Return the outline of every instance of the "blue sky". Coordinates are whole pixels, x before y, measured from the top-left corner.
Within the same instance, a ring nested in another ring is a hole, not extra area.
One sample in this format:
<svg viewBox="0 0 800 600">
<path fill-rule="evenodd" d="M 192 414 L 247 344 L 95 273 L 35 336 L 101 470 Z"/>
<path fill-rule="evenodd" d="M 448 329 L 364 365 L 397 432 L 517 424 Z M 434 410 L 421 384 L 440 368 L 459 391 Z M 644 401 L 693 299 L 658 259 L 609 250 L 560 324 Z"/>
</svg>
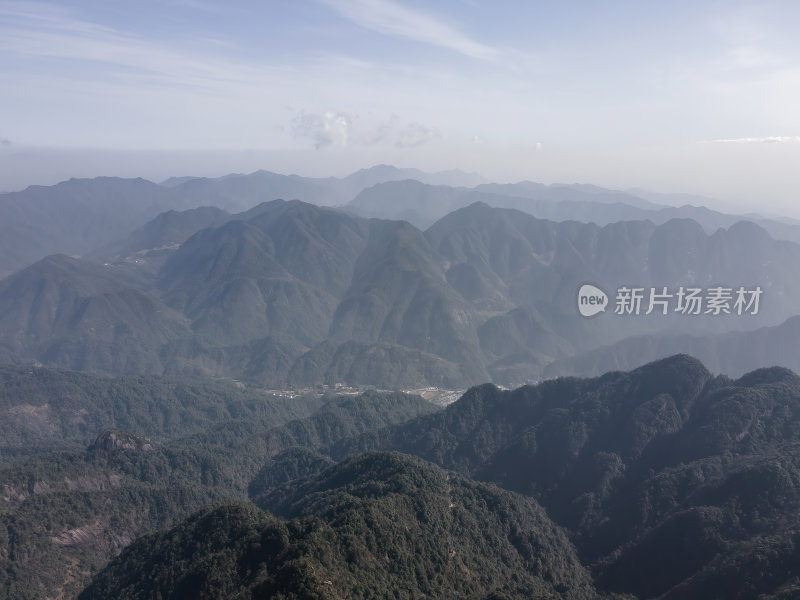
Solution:
<svg viewBox="0 0 800 600">
<path fill-rule="evenodd" d="M 0 0 L 0 190 L 76 175 L 135 174 L 156 179 L 174 174 L 214 175 L 260 168 L 311 175 L 340 175 L 381 161 L 432 170 L 461 167 L 499 180 L 575 181 L 709 194 L 792 211 L 800 177 L 800 43 L 800 3 L 793 1 L 551 1 L 283 0 L 223 3 L 207 0 L 118 2 L 80 1 L 47 2 Z"/>
</svg>

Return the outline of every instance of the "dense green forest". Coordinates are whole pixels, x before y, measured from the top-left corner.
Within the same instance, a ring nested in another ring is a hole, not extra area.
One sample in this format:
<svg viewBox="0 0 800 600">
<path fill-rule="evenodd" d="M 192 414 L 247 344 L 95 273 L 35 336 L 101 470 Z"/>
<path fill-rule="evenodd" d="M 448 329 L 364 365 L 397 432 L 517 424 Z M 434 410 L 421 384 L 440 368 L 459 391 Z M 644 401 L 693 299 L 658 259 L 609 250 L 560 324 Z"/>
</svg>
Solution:
<svg viewBox="0 0 800 600">
<path fill-rule="evenodd" d="M 58 381 L 74 382 L 61 388 L 68 391 L 72 409 L 85 400 L 92 409 L 100 408 L 102 425 L 120 426 L 136 422 L 143 437 L 119 429 L 103 430 L 84 448 L 44 452 L 47 448 L 76 445 L 68 411 L 61 412 L 67 424 L 51 432 L 34 455 L 16 458 L 0 468 L 0 598 L 47 598 L 63 593 L 69 597 L 84 587 L 92 573 L 140 535 L 171 525 L 214 502 L 247 500 L 248 485 L 269 458 L 292 446 L 326 447 L 339 439 L 400 422 L 436 409 L 416 396 L 371 393 L 362 396 L 316 399 L 273 398 L 221 386 L 171 384 L 162 380 L 110 379 L 51 370 L 28 370 L 28 383 L 23 382 L 25 371 L 15 371 L 16 388 L 27 391 L 21 395 L 8 394 L 31 403 L 53 393 L 51 403 L 60 396 Z M 142 393 L 143 407 L 164 397 L 165 409 L 147 421 L 145 409 L 134 409 L 136 392 Z M 184 394 L 183 403 L 175 400 L 176 391 Z M 206 414 L 216 404 L 217 417 Z M 37 380 L 56 383 L 51 389 Z M 288 421 L 292 415 L 309 416 Z"/>
<path fill-rule="evenodd" d="M 588 575 L 563 531 L 553 524 L 534 500 L 487 485 L 447 475 L 442 469 L 403 454 L 364 454 L 327 468 L 317 475 L 293 481 L 293 493 L 284 506 L 285 518 L 278 518 L 248 505 L 229 505 L 199 514 L 174 529 L 139 540 L 102 572 L 82 595 L 81 599 L 152 597 L 156 589 L 162 598 L 441 598 L 595 598 Z"/>
<path fill-rule="evenodd" d="M 88 585 L 82 597 L 403 598 L 526 598 L 789 599 L 800 595 L 800 377 L 783 368 L 760 369 L 737 379 L 713 375 L 694 358 L 678 355 L 629 372 L 611 372 L 594 379 L 563 378 L 506 391 L 489 384 L 473 388 L 444 410 L 411 395 L 379 392 L 322 399 L 261 415 L 256 411 L 203 426 L 193 412 L 185 432 L 170 439 L 159 422 L 151 426 L 162 438 L 109 427 L 83 448 L 39 453 L 10 460 L 0 471 L 0 596 L 10 598 L 71 597 Z M 290 419 L 293 410 L 311 414 Z"/>
<path fill-rule="evenodd" d="M 278 425 L 288 420 L 307 416 L 323 403 L 316 395 L 296 398 L 290 402 L 257 391 L 238 388 L 230 382 L 197 381 L 175 381 L 155 376 L 101 377 L 89 374 L 48 368 L 0 366 L 0 464 L 13 458 L 45 451 L 86 448 L 104 428 L 117 428 L 161 442 L 172 440 L 202 431 L 212 425 L 226 420 L 254 419 L 264 424 Z"/>
<path fill-rule="evenodd" d="M 392 449 L 414 454 L 468 476 L 535 497 L 555 522 L 567 528 L 584 564 L 590 565 L 598 588 L 648 598 L 773 598 L 799 592 L 796 562 L 800 552 L 800 377 L 783 368 L 760 369 L 737 380 L 711 375 L 702 364 L 688 356 L 674 356 L 630 372 L 612 372 L 595 379 L 563 378 L 504 392 L 489 384 L 472 389 L 445 411 L 334 445 L 333 457 L 374 449 Z"/>
</svg>

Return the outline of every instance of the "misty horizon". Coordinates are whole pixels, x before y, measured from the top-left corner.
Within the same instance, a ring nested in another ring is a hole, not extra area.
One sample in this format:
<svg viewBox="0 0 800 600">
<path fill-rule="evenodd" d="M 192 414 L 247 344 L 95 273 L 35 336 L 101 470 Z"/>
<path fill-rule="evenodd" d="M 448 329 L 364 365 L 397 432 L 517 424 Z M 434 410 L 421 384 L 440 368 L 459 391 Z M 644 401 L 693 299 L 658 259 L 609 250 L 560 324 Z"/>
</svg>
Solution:
<svg viewBox="0 0 800 600">
<path fill-rule="evenodd" d="M 797 115 L 800 47 L 792 26 L 799 19 L 796 2 L 680 2 L 638 10 L 623 5 L 521 6 L 516 3 L 421 3 L 390 0 L 323 0 L 280 5 L 245 2 L 233 7 L 195 0 L 100 7 L 81 0 L 66 2 L 5 2 L 0 9 L 0 70 L 6 83 L 0 109 L 9 119 L 0 126 L 0 191 L 13 191 L 76 177 L 117 176 L 162 180 L 172 176 L 218 176 L 262 170 L 316 177 L 341 176 L 375 164 L 389 164 L 432 172 L 459 168 L 498 182 L 585 183 L 621 190 L 640 188 L 663 193 L 687 193 L 717 199 L 716 209 L 800 217 L 796 204 L 800 172 L 800 122 Z"/>
<path fill-rule="evenodd" d="M 174 178 L 197 178 L 216 179 L 234 175 L 249 175 L 263 170 L 280 175 L 320 179 L 333 178 L 340 179 L 375 167 L 386 166 L 399 169 L 415 169 L 427 174 L 458 172 L 471 175 L 485 183 L 513 184 L 523 182 L 531 182 L 551 186 L 587 185 L 649 198 L 666 206 L 702 206 L 732 215 L 757 215 L 771 218 L 800 219 L 800 207 L 755 200 L 751 198 L 729 197 L 705 193 L 702 188 L 696 189 L 673 186 L 661 187 L 642 184 L 604 184 L 595 180 L 546 179 L 520 178 L 492 178 L 479 171 L 451 166 L 440 169 L 429 169 L 412 164 L 369 163 L 350 169 L 344 166 L 329 169 L 302 161 L 299 169 L 292 169 L 285 156 L 275 156 L 271 153 L 250 151 L 230 152 L 133 151 L 59 150 L 21 152 L 17 159 L 0 163 L 0 169 L 5 176 L 0 179 L 6 187 L 0 189 L 0 194 L 20 192 L 32 186 L 53 186 L 71 179 L 91 179 L 107 177 L 130 179 L 140 178 L 159 184 Z M 263 165 L 261 158 L 265 154 L 270 154 L 269 162 L 287 165 L 283 170 Z M 47 168 L 39 168 L 39 161 L 47 162 Z M 116 163 L 115 167 L 103 167 L 109 163 Z M 62 167 L 58 162 L 59 158 L 64 161 Z"/>
</svg>

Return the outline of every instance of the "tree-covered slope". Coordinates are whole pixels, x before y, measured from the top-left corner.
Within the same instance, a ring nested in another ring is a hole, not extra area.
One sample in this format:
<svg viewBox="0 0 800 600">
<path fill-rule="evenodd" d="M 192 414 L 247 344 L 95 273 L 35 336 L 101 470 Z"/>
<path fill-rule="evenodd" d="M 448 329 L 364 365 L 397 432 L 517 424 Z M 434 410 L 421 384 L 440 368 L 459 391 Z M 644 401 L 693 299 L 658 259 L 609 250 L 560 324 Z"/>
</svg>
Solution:
<svg viewBox="0 0 800 600">
<path fill-rule="evenodd" d="M 443 412 L 337 445 L 334 456 L 371 449 L 393 449 L 411 453 L 484 481 L 490 481 L 537 498 L 555 521 L 569 530 L 583 560 L 592 565 L 600 589 L 630 593 L 638 597 L 749 598 L 759 593 L 776 594 L 800 575 L 796 567 L 788 567 L 796 558 L 800 508 L 800 378 L 785 368 L 760 369 L 737 380 L 712 376 L 697 360 L 678 355 L 627 373 L 613 372 L 596 379 L 558 379 L 506 392 L 489 385 L 473 388 Z M 720 582 L 737 570 L 740 592 Z"/>
<path fill-rule="evenodd" d="M 296 482 L 296 494 L 280 519 L 246 505 L 225 506 L 193 517 L 172 530 L 137 541 L 96 578 L 80 598 L 213 598 L 228 597 L 269 598 L 374 598 L 378 597 L 479 598 L 594 598 L 588 576 L 563 532 L 552 524 L 534 500 L 452 476 L 431 465 L 401 454 L 367 454 L 333 465 L 316 476 Z"/>
<path fill-rule="evenodd" d="M 273 397 L 257 391 L 241 389 L 228 382 L 194 381 L 175 381 L 156 376 L 134 376 L 113 378 L 43 367 L 0 367 L 0 461 L 45 451 L 85 448 L 103 429 L 116 428 L 149 438 L 160 444 L 198 433 L 222 421 L 237 419 L 252 419 L 265 425 L 277 426 L 289 420 L 306 417 L 324 402 L 316 397 L 302 397 L 291 400 Z"/>
<path fill-rule="evenodd" d="M 303 403 L 293 408 L 294 399 L 285 399 L 272 411 L 252 410 L 245 401 L 235 419 L 227 416 L 240 408 L 236 399 L 218 407 L 219 416 L 201 432 L 160 444 L 120 430 L 103 431 L 88 449 L 47 453 L 19 460 L 0 468 L 0 598 L 48 598 L 62 593 L 71 598 L 88 580 L 89 575 L 138 536 L 172 525 L 208 504 L 223 501 L 241 501 L 247 498 L 249 485 L 269 458 L 296 446 L 324 448 L 343 438 L 355 436 L 375 428 L 382 428 L 432 411 L 436 408 L 413 395 L 372 393 L 364 396 L 331 398 L 316 410 L 306 404 L 307 417 L 284 422 L 293 411 L 303 413 Z M 182 414 L 167 404 L 163 416 Z M 198 417 L 187 424 L 192 431 L 203 423 Z M 164 434 L 163 424 L 154 418 L 153 429 Z M 196 394 L 197 402 L 203 402 L 203 394 Z"/>
<path fill-rule="evenodd" d="M 189 335 L 188 323 L 182 315 L 168 308 L 141 277 L 124 265 L 104 265 L 61 255 L 48 257 L 0 282 L 0 359 L 4 362 L 38 362 L 63 368 L 120 374 L 139 373 L 158 373 L 162 371 L 160 351 L 165 344 Z"/>
</svg>

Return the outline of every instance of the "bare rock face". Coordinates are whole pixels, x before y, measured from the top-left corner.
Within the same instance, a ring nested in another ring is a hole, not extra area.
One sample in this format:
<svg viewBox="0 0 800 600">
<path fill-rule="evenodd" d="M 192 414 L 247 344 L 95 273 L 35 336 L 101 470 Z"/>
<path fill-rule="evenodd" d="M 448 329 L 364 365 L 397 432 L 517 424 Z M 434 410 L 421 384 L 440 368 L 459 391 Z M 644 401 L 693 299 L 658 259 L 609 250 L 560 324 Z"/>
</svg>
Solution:
<svg viewBox="0 0 800 600">
<path fill-rule="evenodd" d="M 148 439 L 139 437 L 124 431 L 113 429 L 107 429 L 100 434 L 90 448 L 90 450 L 121 451 L 132 451 L 145 452 L 152 451 L 153 447 Z"/>
<path fill-rule="evenodd" d="M 107 520 L 99 520 L 80 527 L 66 530 L 51 538 L 52 542 L 59 546 L 74 547 L 114 556 L 123 548 L 131 543 L 135 537 L 135 530 L 128 528 L 121 530 L 115 530 Z"/>
</svg>

